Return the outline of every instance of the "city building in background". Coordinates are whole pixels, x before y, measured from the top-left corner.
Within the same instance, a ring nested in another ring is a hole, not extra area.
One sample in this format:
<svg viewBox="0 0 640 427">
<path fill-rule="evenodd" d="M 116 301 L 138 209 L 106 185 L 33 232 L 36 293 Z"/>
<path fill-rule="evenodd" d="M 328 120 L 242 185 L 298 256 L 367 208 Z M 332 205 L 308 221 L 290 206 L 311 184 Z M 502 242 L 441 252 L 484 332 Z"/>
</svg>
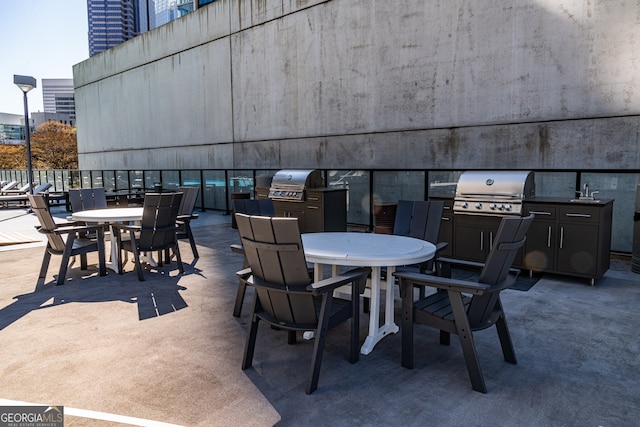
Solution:
<svg viewBox="0 0 640 427">
<path fill-rule="evenodd" d="M 24 115 L 5 113 L 0 113 L 0 144 L 15 144 L 22 143 L 25 138 Z"/>
<path fill-rule="evenodd" d="M 75 120 L 75 103 L 73 79 L 43 79 L 42 80 L 43 106 L 44 113 L 68 115 L 71 119 Z"/>
<path fill-rule="evenodd" d="M 65 113 L 63 113 L 33 112 L 35 113 L 31 113 L 31 119 L 33 127 L 36 128 L 45 122 L 54 121 L 67 125 L 74 127 L 76 126 L 76 122 L 75 117 Z"/>
<path fill-rule="evenodd" d="M 138 35 L 156 27 L 155 18 L 155 2 L 151 0 L 87 0 L 89 49 L 89 55 L 93 56 L 103 51 L 118 45 Z"/>
</svg>

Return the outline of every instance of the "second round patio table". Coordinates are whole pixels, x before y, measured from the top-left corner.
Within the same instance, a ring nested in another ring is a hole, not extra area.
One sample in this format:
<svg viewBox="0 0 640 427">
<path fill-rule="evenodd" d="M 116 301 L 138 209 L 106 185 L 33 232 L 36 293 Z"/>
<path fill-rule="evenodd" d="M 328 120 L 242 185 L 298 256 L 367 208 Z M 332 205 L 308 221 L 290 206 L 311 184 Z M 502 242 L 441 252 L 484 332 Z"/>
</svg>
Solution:
<svg viewBox="0 0 640 427">
<path fill-rule="evenodd" d="M 322 279 L 323 265 L 332 265 L 332 274 L 336 275 L 340 266 L 371 267 L 371 306 L 369 328 L 369 332 L 361 349 L 362 354 L 369 354 L 377 343 L 386 335 L 398 332 L 399 328 L 394 322 L 394 279 L 393 274 L 396 266 L 409 265 L 424 262 L 432 259 L 435 253 L 435 246 L 426 241 L 409 237 L 383 234 L 351 232 L 326 232 L 322 233 L 307 233 L 302 235 L 302 239 L 306 260 L 314 265 L 314 282 Z M 387 267 L 385 314 L 384 323 L 381 327 L 379 317 L 380 313 L 381 267 Z"/>
</svg>

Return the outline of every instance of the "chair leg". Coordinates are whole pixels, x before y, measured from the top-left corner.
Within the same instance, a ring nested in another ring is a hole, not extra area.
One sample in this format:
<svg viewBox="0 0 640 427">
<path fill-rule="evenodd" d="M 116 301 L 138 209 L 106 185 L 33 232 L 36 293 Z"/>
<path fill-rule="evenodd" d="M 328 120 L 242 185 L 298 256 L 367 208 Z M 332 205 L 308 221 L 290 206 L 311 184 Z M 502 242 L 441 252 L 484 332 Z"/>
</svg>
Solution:
<svg viewBox="0 0 640 427">
<path fill-rule="evenodd" d="M 98 246 L 99 268 L 99 276 L 106 276 L 106 263 L 105 259 L 106 257 L 105 250 L 104 233 L 98 232 Z"/>
<path fill-rule="evenodd" d="M 182 262 L 181 255 L 178 244 L 177 240 L 175 246 L 173 249 L 173 251 L 176 257 L 176 261 L 178 266 L 178 268 L 181 274 L 184 274 L 184 267 Z"/>
<path fill-rule="evenodd" d="M 497 306 L 500 310 L 501 314 L 495 325 L 497 330 L 503 353 L 504 359 L 507 363 L 517 364 L 517 360 L 514 349 L 504 312 L 502 309 L 501 301 L 497 301 Z"/>
<path fill-rule="evenodd" d="M 185 229 L 187 236 L 189 240 L 193 255 L 195 259 L 199 258 L 199 256 L 195 242 L 195 240 L 190 226 L 190 222 L 186 220 L 185 225 Z"/>
<path fill-rule="evenodd" d="M 357 280 L 352 283 L 351 295 L 352 293 L 351 320 L 351 336 L 350 357 L 349 359 L 350 363 L 356 363 L 359 359 L 359 321 L 360 317 L 359 310 L 360 295 L 359 290 L 360 285 Z"/>
<path fill-rule="evenodd" d="M 236 298 L 233 312 L 233 316 L 235 317 L 239 317 L 241 316 L 242 304 L 243 304 L 246 287 L 245 283 L 243 281 L 239 281 L 238 285 Z"/>
<path fill-rule="evenodd" d="M 487 394 L 487 390 L 479 363 L 471 329 L 468 320 L 460 292 L 448 291 L 449 298 L 454 316 L 457 332 L 462 348 L 473 390 Z"/>
<path fill-rule="evenodd" d="M 327 330 L 328 330 L 329 314 L 331 309 L 332 297 L 332 293 L 326 293 L 323 296 L 318 326 L 315 332 L 315 339 L 311 365 L 310 376 L 306 391 L 307 395 L 313 393 L 317 388 L 323 353 Z M 356 298 L 355 294 L 352 298 Z"/>
<path fill-rule="evenodd" d="M 138 276 L 139 281 L 144 281 L 143 271 L 142 266 L 140 260 L 140 254 L 137 247 L 137 242 L 133 231 L 130 231 L 130 240 L 131 250 L 133 254 L 136 269 Z"/>
<path fill-rule="evenodd" d="M 87 270 L 88 266 L 87 254 L 80 254 L 81 264 L 81 270 Z"/>
<path fill-rule="evenodd" d="M 252 304 L 252 319 L 250 328 L 245 346 L 245 350 L 242 365 L 242 371 L 252 366 L 252 362 L 255 348 L 259 319 L 255 314 L 257 308 L 258 300 L 257 294 Z"/>
<path fill-rule="evenodd" d="M 72 232 L 68 234 L 64 249 L 60 267 L 57 280 L 56 285 L 60 285 L 64 284 L 64 282 L 68 265 L 71 255 L 74 241 L 76 237 L 76 232 Z"/>
<path fill-rule="evenodd" d="M 41 267 L 39 274 L 39 279 L 45 279 L 48 268 L 50 262 L 51 256 L 50 251 L 49 253 L 50 246 L 48 243 L 45 249 L 45 250 Z"/>
<path fill-rule="evenodd" d="M 413 369 L 414 359 L 413 337 L 414 331 L 414 305 L 412 292 L 413 285 L 407 281 L 400 279 L 400 285 L 403 289 L 402 308 L 402 324 L 401 331 L 402 337 L 401 362 L 402 366 L 409 369 Z"/>
</svg>

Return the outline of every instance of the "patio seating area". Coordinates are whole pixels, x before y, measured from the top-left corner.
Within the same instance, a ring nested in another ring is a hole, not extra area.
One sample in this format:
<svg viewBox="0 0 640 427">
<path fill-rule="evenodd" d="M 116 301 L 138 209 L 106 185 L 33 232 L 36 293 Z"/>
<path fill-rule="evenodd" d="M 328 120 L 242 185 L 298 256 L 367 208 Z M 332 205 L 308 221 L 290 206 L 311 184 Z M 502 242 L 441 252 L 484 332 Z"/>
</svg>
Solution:
<svg viewBox="0 0 640 427">
<path fill-rule="evenodd" d="M 318 388 L 312 395 L 305 394 L 313 341 L 298 339 L 297 345 L 287 345 L 287 333 L 266 327 L 259 328 L 252 367 L 241 370 L 254 290 L 248 286 L 241 317 L 232 317 L 238 286 L 236 272 L 242 268 L 243 256 L 229 250 L 230 245 L 240 243 L 238 230 L 231 228 L 231 216 L 217 211 L 203 211 L 191 222 L 199 257 L 194 259 L 188 239 L 179 241 L 185 273 L 180 275 L 174 263 L 145 272 L 145 281 L 139 281 L 131 260 L 125 266 L 122 276 L 110 270 L 100 278 L 95 253 L 88 254 L 89 269 L 69 268 L 65 285 L 55 286 L 57 265 L 50 267 L 43 284 L 36 285 L 47 238 L 34 229 L 39 220 L 25 208 L 0 210 L 0 231 L 16 231 L 33 242 L 0 246 L 1 283 L 0 290 L 0 406 L 19 402 L 64 406 L 66 426 L 163 425 L 201 426 L 396 425 L 482 425 L 557 426 L 561 425 L 634 426 L 640 417 L 639 346 L 637 336 L 640 329 L 640 275 L 631 271 L 631 257 L 613 257 L 610 270 L 591 287 L 586 280 L 545 274 L 529 291 L 507 289 L 500 293 L 518 363 L 505 363 L 496 333 L 489 329 L 474 338 L 489 393 L 477 393 L 471 388 L 463 354 L 455 334 L 449 346 L 440 345 L 438 329 L 415 325 L 413 370 L 401 367 L 401 332 L 384 337 L 369 355 L 360 355 L 358 363 L 348 363 L 350 320 L 327 333 Z M 360 344 L 367 334 L 368 314 L 360 311 Z M 64 220 L 69 214 L 62 205 L 52 207 L 53 216 Z M 396 291 L 395 311 L 398 324 L 402 318 L 401 298 Z"/>
</svg>

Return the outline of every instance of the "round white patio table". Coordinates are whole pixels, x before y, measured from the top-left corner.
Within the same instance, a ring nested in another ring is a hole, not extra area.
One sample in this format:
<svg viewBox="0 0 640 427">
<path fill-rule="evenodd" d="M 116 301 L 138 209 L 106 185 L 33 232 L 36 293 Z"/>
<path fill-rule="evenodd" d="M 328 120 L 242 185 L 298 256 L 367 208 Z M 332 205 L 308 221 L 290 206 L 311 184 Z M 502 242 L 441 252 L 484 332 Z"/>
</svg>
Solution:
<svg viewBox="0 0 640 427">
<path fill-rule="evenodd" d="M 89 210 L 82 211 L 72 214 L 71 218 L 76 221 L 81 221 L 89 223 L 99 223 L 110 224 L 120 222 L 141 221 L 143 213 L 143 207 L 133 207 L 131 208 L 109 208 Z M 106 266 L 116 272 L 119 272 L 119 267 L 117 262 L 118 258 L 118 251 L 115 233 L 111 230 L 111 259 Z"/>
<path fill-rule="evenodd" d="M 397 333 L 400 329 L 394 322 L 394 281 L 393 274 L 396 266 L 409 265 L 424 262 L 432 259 L 435 253 L 435 245 L 423 240 L 402 236 L 382 234 L 351 232 L 326 232 L 322 233 L 307 233 L 302 235 L 302 239 L 306 260 L 314 264 L 314 282 L 322 279 L 323 265 L 332 265 L 332 274 L 337 275 L 339 266 L 371 267 L 371 305 L 369 327 L 369 332 L 361 349 L 362 354 L 369 354 L 377 343 L 385 336 L 391 333 Z M 384 325 L 380 326 L 379 316 L 380 312 L 381 267 L 387 267 L 387 279 L 385 285 L 386 293 Z"/>
</svg>

